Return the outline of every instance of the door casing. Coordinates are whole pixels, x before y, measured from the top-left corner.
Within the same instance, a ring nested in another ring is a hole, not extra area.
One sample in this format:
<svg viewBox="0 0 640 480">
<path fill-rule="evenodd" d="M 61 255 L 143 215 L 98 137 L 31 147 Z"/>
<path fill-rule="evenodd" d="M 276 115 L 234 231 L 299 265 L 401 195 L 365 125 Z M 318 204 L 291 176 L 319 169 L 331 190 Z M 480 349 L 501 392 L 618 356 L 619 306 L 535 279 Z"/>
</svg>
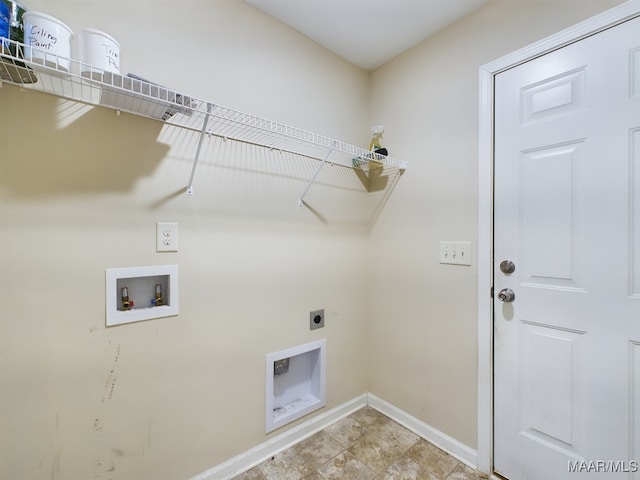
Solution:
<svg viewBox="0 0 640 480">
<path fill-rule="evenodd" d="M 493 130 L 494 108 L 494 78 L 498 73 L 521 64 L 640 15 L 640 0 L 631 0 L 621 5 L 515 52 L 480 67 L 479 74 L 479 201 L 478 219 L 479 223 L 477 260 L 478 260 L 478 410 L 477 469 L 481 472 L 491 475 L 493 471 L 493 301 L 491 294 L 493 283 L 493 194 L 494 134 Z"/>
</svg>

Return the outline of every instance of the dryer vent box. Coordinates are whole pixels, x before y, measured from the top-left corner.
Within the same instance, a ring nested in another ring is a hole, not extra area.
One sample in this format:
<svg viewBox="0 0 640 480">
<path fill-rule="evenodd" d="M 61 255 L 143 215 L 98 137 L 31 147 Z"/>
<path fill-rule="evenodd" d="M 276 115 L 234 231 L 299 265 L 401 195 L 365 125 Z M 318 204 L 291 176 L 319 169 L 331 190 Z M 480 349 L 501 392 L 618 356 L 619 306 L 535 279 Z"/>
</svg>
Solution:
<svg viewBox="0 0 640 480">
<path fill-rule="evenodd" d="M 294 347 L 278 352 L 267 354 L 266 359 L 266 432 L 272 431 L 299 418 L 325 406 L 326 400 L 325 386 L 326 348 L 326 339 Z"/>
</svg>

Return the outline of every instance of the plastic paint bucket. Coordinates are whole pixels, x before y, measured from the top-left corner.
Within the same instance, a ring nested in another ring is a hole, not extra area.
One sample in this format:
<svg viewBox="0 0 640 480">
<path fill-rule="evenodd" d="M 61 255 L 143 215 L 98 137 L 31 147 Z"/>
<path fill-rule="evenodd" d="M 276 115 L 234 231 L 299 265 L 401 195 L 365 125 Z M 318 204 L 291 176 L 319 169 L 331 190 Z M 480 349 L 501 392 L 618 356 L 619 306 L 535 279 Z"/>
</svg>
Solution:
<svg viewBox="0 0 640 480">
<path fill-rule="evenodd" d="M 26 11 L 24 7 L 17 3 L 12 1 L 4 0 L 3 1 L 10 5 L 10 39 L 16 42 L 23 43 L 24 41 L 24 31 L 23 16 Z"/>
<path fill-rule="evenodd" d="M 10 5 L 4 2 L 5 1 L 0 1 L 0 38 L 10 38 L 9 29 L 10 31 L 10 24 L 11 10 Z M 3 46 L 8 44 L 8 42 L 4 42 L 1 40 Z"/>
<path fill-rule="evenodd" d="M 101 31 L 94 29 L 84 29 L 77 34 L 78 44 L 78 53 L 81 64 L 81 73 L 90 72 L 92 67 L 107 72 L 120 73 L 120 45 L 113 37 Z"/>
<path fill-rule="evenodd" d="M 71 29 L 62 22 L 54 17 L 40 12 L 28 11 L 23 14 L 24 28 L 25 59 L 32 62 L 41 64 L 64 71 L 69 71 L 70 63 L 71 40 L 73 33 Z"/>
<path fill-rule="evenodd" d="M 19 58 L 23 58 L 23 54 L 24 32 L 23 16 L 26 11 L 20 4 L 10 0 L 0 0 L 0 38 L 0 50 L 3 55 L 7 55 Z M 0 59 L 3 64 L 0 70 L 0 79 L 24 84 L 29 83 L 35 83 L 37 79 L 30 69 L 25 67 L 23 62 L 12 59 L 4 59 Z M 8 25 L 5 31 L 5 15 L 8 10 Z"/>
<path fill-rule="evenodd" d="M 0 0 L 0 37 L 8 38 L 14 42 L 23 43 L 24 41 L 24 34 L 23 15 L 26 11 L 24 7 L 17 3 L 9 0 Z M 22 56 L 22 51 L 18 52 L 15 43 L 5 42 L 5 52 L 13 56 Z M 8 10 L 8 35 L 4 35 L 2 26 L 3 22 L 3 15 L 5 5 Z M 7 52 L 6 47 L 7 45 L 9 47 Z"/>
</svg>

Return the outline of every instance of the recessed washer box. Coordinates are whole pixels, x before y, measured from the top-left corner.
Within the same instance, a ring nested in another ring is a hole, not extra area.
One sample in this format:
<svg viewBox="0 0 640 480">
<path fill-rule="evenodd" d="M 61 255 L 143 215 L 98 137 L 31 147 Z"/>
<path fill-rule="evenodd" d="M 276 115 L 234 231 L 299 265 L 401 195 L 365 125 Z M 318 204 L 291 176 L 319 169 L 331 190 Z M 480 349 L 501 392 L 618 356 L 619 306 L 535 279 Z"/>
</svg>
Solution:
<svg viewBox="0 0 640 480">
<path fill-rule="evenodd" d="M 326 339 L 316 341 L 278 352 L 267 354 L 266 359 L 266 433 L 270 432 L 326 405 Z"/>
<path fill-rule="evenodd" d="M 178 265 L 165 265 L 161 266 L 149 266 L 106 269 L 106 326 L 112 326 L 158 318 L 178 315 Z"/>
</svg>

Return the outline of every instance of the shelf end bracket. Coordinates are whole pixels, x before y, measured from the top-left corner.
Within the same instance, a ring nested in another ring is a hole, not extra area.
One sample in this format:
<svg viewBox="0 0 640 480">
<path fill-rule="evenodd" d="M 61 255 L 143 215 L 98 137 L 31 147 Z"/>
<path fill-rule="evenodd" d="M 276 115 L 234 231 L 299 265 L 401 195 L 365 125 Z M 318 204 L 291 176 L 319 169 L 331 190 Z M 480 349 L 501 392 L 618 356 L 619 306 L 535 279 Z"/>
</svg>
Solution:
<svg viewBox="0 0 640 480">
<path fill-rule="evenodd" d="M 200 135 L 190 177 L 189 183 L 187 189 L 187 194 L 192 195 L 193 193 L 193 185 L 195 174 L 201 151 L 205 135 L 207 132 L 207 128 L 213 105 L 207 102 L 206 113 Z"/>
<path fill-rule="evenodd" d="M 325 157 L 322 162 L 317 169 L 303 192 L 300 196 L 298 200 L 298 207 L 304 206 L 304 199 L 323 167 L 326 163 L 328 159 L 332 152 L 332 149 L 329 149 Z"/>
</svg>

